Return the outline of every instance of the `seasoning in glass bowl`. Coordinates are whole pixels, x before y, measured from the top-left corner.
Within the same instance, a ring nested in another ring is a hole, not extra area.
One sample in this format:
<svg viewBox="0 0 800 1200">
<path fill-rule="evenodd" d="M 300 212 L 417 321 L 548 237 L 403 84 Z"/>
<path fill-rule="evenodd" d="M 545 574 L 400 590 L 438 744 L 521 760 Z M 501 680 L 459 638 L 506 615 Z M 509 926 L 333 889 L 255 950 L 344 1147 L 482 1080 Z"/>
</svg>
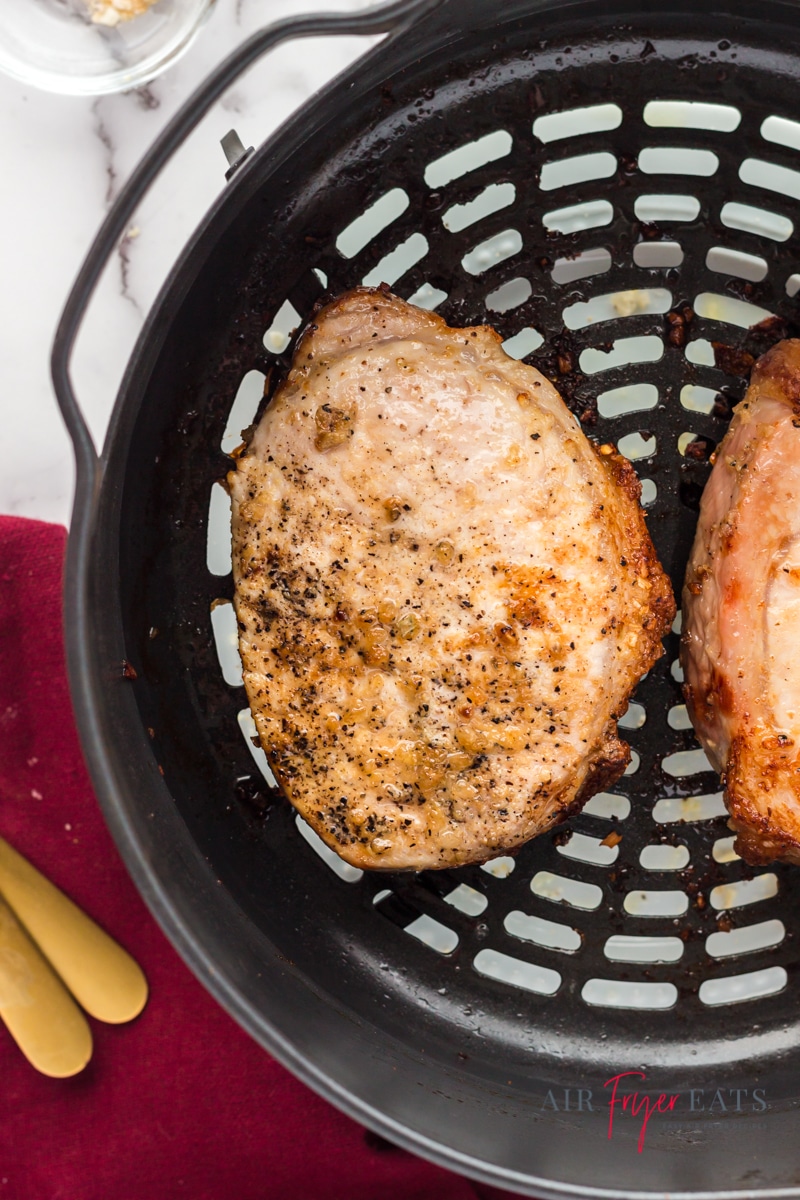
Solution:
<svg viewBox="0 0 800 1200">
<path fill-rule="evenodd" d="M 156 0 L 89 0 L 89 13 L 93 23 L 112 27 L 143 14 L 156 3 Z"/>
</svg>

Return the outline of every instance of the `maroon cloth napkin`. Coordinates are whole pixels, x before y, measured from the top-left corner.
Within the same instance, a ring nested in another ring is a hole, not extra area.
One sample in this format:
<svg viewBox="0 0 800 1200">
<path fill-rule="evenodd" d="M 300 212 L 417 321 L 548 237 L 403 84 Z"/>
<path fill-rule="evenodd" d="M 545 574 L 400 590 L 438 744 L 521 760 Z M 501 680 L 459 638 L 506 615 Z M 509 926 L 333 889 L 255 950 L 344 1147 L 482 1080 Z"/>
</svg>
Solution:
<svg viewBox="0 0 800 1200">
<path fill-rule="evenodd" d="M 66 679 L 61 623 L 61 575 L 66 533 L 61 527 L 0 516 L 0 832 L 135 955 L 148 976 L 152 996 L 143 1014 L 129 1026 L 111 1027 L 92 1021 L 94 1056 L 85 1072 L 71 1080 L 48 1080 L 29 1067 L 5 1030 L 0 1027 L 0 1200 L 173 1200 L 182 1195 L 194 1200 L 498 1200 L 510 1194 L 473 1183 L 382 1142 L 308 1090 L 239 1029 L 188 971 L 147 911 L 118 856 L 93 795 L 77 741 Z"/>
</svg>

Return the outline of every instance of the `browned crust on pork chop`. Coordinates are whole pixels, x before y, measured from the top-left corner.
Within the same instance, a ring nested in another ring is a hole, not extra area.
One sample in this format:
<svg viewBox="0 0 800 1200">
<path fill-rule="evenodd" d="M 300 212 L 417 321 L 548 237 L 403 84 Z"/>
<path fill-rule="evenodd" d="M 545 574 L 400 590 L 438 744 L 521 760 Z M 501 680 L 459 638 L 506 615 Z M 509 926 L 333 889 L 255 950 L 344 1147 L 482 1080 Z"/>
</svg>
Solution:
<svg viewBox="0 0 800 1200">
<path fill-rule="evenodd" d="M 753 865 L 778 860 L 800 863 L 800 339 L 776 343 L 754 366 L 749 387 L 716 454 L 715 464 L 702 498 L 697 533 L 687 569 L 683 598 L 682 658 L 687 708 L 711 763 L 722 774 L 731 827 L 737 831 L 736 852 Z"/>
<path fill-rule="evenodd" d="M 523 844 L 621 775 L 630 756 L 615 726 L 638 679 L 662 653 L 660 640 L 674 616 L 674 603 L 645 526 L 635 472 L 613 447 L 593 448 L 547 378 L 504 354 L 497 333 L 486 326 L 459 330 L 381 289 L 358 288 L 323 308 L 299 341 L 292 365 L 229 479 L 233 505 L 234 576 L 245 686 L 263 747 L 287 797 L 330 847 L 356 867 L 421 869 L 479 862 Z"/>
</svg>

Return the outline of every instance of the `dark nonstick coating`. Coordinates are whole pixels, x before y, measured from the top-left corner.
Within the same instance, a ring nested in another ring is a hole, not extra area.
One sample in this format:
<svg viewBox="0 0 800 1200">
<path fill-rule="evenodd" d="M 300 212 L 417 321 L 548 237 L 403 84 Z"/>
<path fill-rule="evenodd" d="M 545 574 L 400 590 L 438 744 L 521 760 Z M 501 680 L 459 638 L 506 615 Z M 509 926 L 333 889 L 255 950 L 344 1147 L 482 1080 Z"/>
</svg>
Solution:
<svg viewBox="0 0 800 1200">
<path fill-rule="evenodd" d="M 478 869 L 342 881 L 298 834 L 293 812 L 260 778 L 236 721 L 245 694 L 222 681 L 208 615 L 213 601 L 231 598 L 231 581 L 206 570 L 209 491 L 231 466 L 219 447 L 232 401 L 247 370 L 274 376 L 287 361 L 266 351 L 263 336 L 286 298 L 304 318 L 322 296 L 359 283 L 393 247 L 421 231 L 428 254 L 394 283 L 407 298 L 426 282 L 448 294 L 438 309 L 452 325 L 490 320 L 505 338 L 534 327 L 545 340 L 528 358 L 554 379 L 590 436 L 615 441 L 635 431 L 653 448 L 636 465 L 658 487 L 648 520 L 658 550 L 679 591 L 710 455 L 745 384 L 748 358 L 795 329 L 795 304 L 784 284 L 800 262 L 798 240 L 732 230 L 719 216 L 726 202 L 747 203 L 794 220 L 797 198 L 739 179 L 740 162 L 750 157 L 800 171 L 799 150 L 761 136 L 764 118 L 796 112 L 800 71 L 798 9 L 794 4 L 708 4 L 487 3 L 447 2 L 401 37 L 375 50 L 303 110 L 241 168 L 172 273 L 133 356 L 113 418 L 97 495 L 84 497 L 74 528 L 92 533 L 91 566 L 71 580 L 69 639 L 84 743 L 103 809 L 137 883 L 170 937 L 208 988 L 260 1042 L 327 1098 L 390 1138 L 451 1168 L 536 1195 L 768 1194 L 800 1192 L 800 1148 L 795 1117 L 800 1035 L 797 989 L 798 871 L 777 868 L 777 896 L 726 916 L 709 901 L 715 887 L 763 873 L 713 859 L 710 849 L 727 834 L 725 818 L 656 826 L 654 802 L 719 791 L 711 772 L 676 777 L 661 766 L 664 757 L 695 746 L 692 733 L 666 720 L 682 696 L 673 670 L 678 636 L 636 693 L 647 723 L 628 733 L 640 765 L 613 790 L 633 805 L 612 867 L 565 858 L 568 832 L 601 839 L 612 826 L 589 814 L 524 848 L 507 879 Z M 649 126 L 642 113 L 651 98 L 731 104 L 742 114 L 735 132 Z M 512 152 L 442 185 L 425 183 L 425 167 L 447 151 L 501 129 L 512 135 Z M 337 253 L 335 240 L 346 224 L 395 186 L 409 195 L 407 211 L 352 259 Z M 593 296 L 634 290 L 669 291 L 669 302 L 574 330 L 565 327 L 564 309 Z M 531 129 L 543 113 L 615 103 L 624 116 L 618 127 L 544 143 Z M 675 1000 L 662 1009 L 586 1003 L 584 986 L 595 979 L 673 985 Z M 549 996 L 483 975 L 472 964 L 482 949 L 559 972 L 561 983 Z M 784 940 L 734 961 L 708 957 L 706 936 L 750 923 L 781 920 Z M 783 967 L 786 985 L 761 999 L 711 1006 L 700 997 L 703 982 Z M 661 338 L 664 355 L 642 365 L 586 374 L 583 350 L 642 335 Z M 655 933 L 684 941 L 678 963 L 612 962 L 603 951 L 608 936 Z M 643 147 L 713 150 L 720 162 L 712 175 L 645 174 L 638 156 Z M 617 158 L 612 175 L 547 191 L 540 188 L 543 164 L 601 151 Z M 518 940 L 505 926 L 512 911 L 579 928 L 581 947 L 572 954 Z M 609 1077 L 631 1070 L 624 1087 L 678 1100 L 651 1118 L 640 1154 L 641 1117 L 619 1108 L 609 1139 Z M 444 227 L 442 214 L 497 182 L 515 184 L 514 203 L 458 233 Z M 601 888 L 598 907 L 575 912 L 531 892 L 531 880 L 544 870 Z M 573 233 L 547 233 L 541 214 L 599 197 L 614 205 L 609 224 Z M 658 387 L 657 407 L 611 418 L 597 414 L 597 394 L 643 379 Z M 704 292 L 744 301 L 776 315 L 754 331 L 696 311 Z M 652 888 L 680 890 L 689 898 L 685 916 L 648 919 L 625 909 L 627 895 Z M 645 193 L 689 194 L 700 202 L 697 217 L 677 222 L 637 217 L 636 198 Z M 477 276 L 461 265 L 474 246 L 510 229 L 521 234 L 522 248 Z M 707 251 L 718 244 L 764 260 L 767 274 L 757 283 L 707 268 Z M 611 253 L 609 271 L 561 285 L 551 275 L 557 261 L 599 247 Z M 654 842 L 687 846 L 691 865 L 676 876 L 644 869 L 638 851 Z M 442 955 L 405 931 L 423 913 L 458 934 L 458 949 Z M 636 245 L 677 240 L 684 260 L 674 268 L 637 266 Z M 487 312 L 486 296 L 517 277 L 532 284 L 529 299 L 506 312 Z M 461 912 L 444 898 L 463 882 L 489 901 L 482 915 Z M 709 387 L 720 396 L 708 413 L 687 411 L 679 399 L 686 384 Z M 719 343 L 710 364 L 687 361 L 686 341 Z"/>
</svg>

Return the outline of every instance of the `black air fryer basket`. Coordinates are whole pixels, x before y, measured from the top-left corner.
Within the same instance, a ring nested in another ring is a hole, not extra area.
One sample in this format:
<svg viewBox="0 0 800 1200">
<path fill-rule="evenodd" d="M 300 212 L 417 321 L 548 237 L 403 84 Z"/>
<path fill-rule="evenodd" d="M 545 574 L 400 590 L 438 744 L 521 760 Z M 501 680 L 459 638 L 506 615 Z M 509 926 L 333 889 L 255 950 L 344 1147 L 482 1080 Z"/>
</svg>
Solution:
<svg viewBox="0 0 800 1200">
<path fill-rule="evenodd" d="M 710 460 L 756 355 L 794 332 L 800 249 L 800 9 L 792 2 L 609 0 L 418 0 L 356 15 L 297 18 L 256 36 L 221 67 L 171 124 L 132 178 L 93 247 L 63 317 L 54 354 L 55 386 L 76 445 L 79 487 L 69 549 L 66 605 L 70 674 L 84 748 L 106 817 L 137 884 L 168 935 L 205 985 L 253 1036 L 317 1091 L 387 1138 L 455 1170 L 537 1196 L 800 1195 L 800 1000 L 798 996 L 800 873 L 797 868 L 750 869 L 735 856 L 717 781 L 697 745 L 681 700 L 677 626 L 621 723 L 635 753 L 627 775 L 562 828 L 487 866 L 417 874 L 361 874 L 334 858 L 271 790 L 264 753 L 255 753 L 233 645 L 232 588 L 223 478 L 231 450 L 289 358 L 288 337 L 322 297 L 363 282 L 384 282 L 457 325 L 489 321 L 513 353 L 552 377 L 591 438 L 617 443 L 639 470 L 652 538 L 678 592 Z M 170 274 L 128 366 L 102 456 L 96 457 L 68 379 L 72 345 L 99 271 L 159 168 L 236 75 L 278 40 L 314 33 L 389 31 L 390 36 L 305 106 L 269 141 L 234 164 L 229 184 Z"/>
</svg>

